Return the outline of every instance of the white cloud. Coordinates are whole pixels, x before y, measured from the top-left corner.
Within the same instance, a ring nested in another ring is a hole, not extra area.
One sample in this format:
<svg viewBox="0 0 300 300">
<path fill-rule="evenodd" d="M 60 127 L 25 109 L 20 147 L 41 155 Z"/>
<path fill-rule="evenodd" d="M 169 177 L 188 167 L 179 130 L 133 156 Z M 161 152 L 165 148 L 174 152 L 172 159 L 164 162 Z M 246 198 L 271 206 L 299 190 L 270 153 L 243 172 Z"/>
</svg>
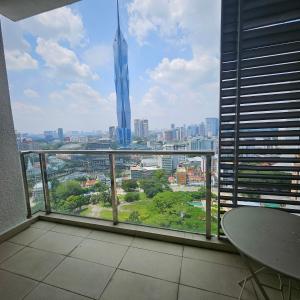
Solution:
<svg viewBox="0 0 300 300">
<path fill-rule="evenodd" d="M 30 43 L 26 41 L 24 37 L 23 36 L 23 32 L 19 22 L 14 22 L 6 18 L 2 17 L 0 17 L 2 28 L 3 38 L 5 50 L 15 50 L 30 51 Z"/>
<path fill-rule="evenodd" d="M 44 39 L 50 39 L 57 41 L 67 41 L 72 47 L 77 45 L 83 42 L 85 34 L 83 23 L 81 16 L 69 7 L 62 7 L 33 17 L 20 22 L 21 27 L 24 31 L 29 33 L 36 37 L 40 37 Z"/>
<path fill-rule="evenodd" d="M 28 53 L 23 51 L 17 50 L 8 50 L 6 51 L 5 52 L 5 56 L 7 68 L 9 70 L 19 71 L 24 70 L 32 69 L 36 69 L 38 68 L 38 64 L 37 60 L 33 59 L 31 55 Z"/>
<path fill-rule="evenodd" d="M 14 102 L 13 100 L 12 102 L 12 109 L 16 114 L 20 113 L 23 114 L 27 114 L 31 115 L 32 114 L 39 113 L 43 110 L 38 106 L 29 104 L 24 102 L 18 101 Z"/>
<path fill-rule="evenodd" d="M 37 61 L 33 59 L 30 53 L 31 49 L 31 44 L 24 38 L 25 34 L 29 34 L 37 38 L 48 39 L 55 41 L 59 41 L 68 42 L 72 47 L 83 43 L 85 38 L 85 32 L 81 16 L 68 7 L 64 7 L 41 14 L 16 23 L 1 17 L 3 24 L 3 32 L 4 42 L 7 64 L 9 70 L 15 70 L 36 69 L 38 65 Z M 86 66 L 82 66 L 81 74 L 88 71 Z M 78 71 L 78 64 L 76 67 Z"/>
<path fill-rule="evenodd" d="M 38 92 L 32 89 L 29 88 L 24 90 L 24 95 L 28 98 L 35 99 L 40 97 L 38 96 L 40 96 Z"/>
<path fill-rule="evenodd" d="M 66 87 L 62 90 L 51 93 L 49 97 L 52 106 L 63 113 L 62 119 L 60 123 L 64 123 L 66 128 L 79 128 L 83 130 L 88 129 L 103 128 L 107 128 L 110 126 L 115 124 L 115 94 L 111 93 L 106 97 L 102 96 L 99 92 L 87 84 L 82 82 L 75 82 L 66 85 Z M 60 118 L 61 113 L 57 113 L 54 118 Z"/>
<path fill-rule="evenodd" d="M 93 65 L 95 67 L 101 67 L 112 64 L 113 58 L 113 53 L 112 46 L 110 45 L 101 44 L 91 47 L 85 51 L 84 55 L 84 59 L 89 65 Z"/>
<path fill-rule="evenodd" d="M 49 118 L 46 112 L 43 107 L 38 106 L 27 103 L 23 100 L 21 101 L 12 99 L 11 104 L 12 104 L 12 108 L 14 120 L 14 125 L 16 129 L 25 132 L 31 132 L 36 131 L 41 132 L 41 128 L 37 125 L 41 124 L 46 125 L 45 128 L 47 128 L 47 118 Z"/>
<path fill-rule="evenodd" d="M 148 117 L 152 123 L 150 128 L 158 128 L 169 127 L 170 123 L 180 122 L 176 124 L 181 126 L 183 122 L 189 123 L 199 123 L 203 118 L 216 115 L 218 110 L 218 60 L 204 53 L 198 52 L 196 57 L 190 60 L 180 58 L 176 58 L 172 60 L 165 58 L 152 70 L 149 71 L 150 81 L 150 88 L 145 94 L 140 102 L 135 101 L 133 105 L 133 114 L 139 117 Z"/>
<path fill-rule="evenodd" d="M 52 40 L 45 40 L 41 38 L 37 38 L 37 44 L 36 51 L 44 60 L 47 66 L 54 74 L 60 78 L 72 78 L 91 79 L 95 80 L 98 79 L 98 75 L 92 72 L 89 66 L 85 64 L 80 62 L 76 54 L 72 50 L 63 47 L 56 42 Z"/>
<path fill-rule="evenodd" d="M 101 97 L 100 93 L 87 84 L 82 82 L 76 82 L 68 84 L 67 84 L 65 89 L 60 91 L 58 91 L 51 93 L 49 97 L 51 100 L 60 101 L 66 101 L 70 102 L 71 106 L 74 104 L 83 106 L 82 108 L 87 105 L 94 104 L 106 104 L 107 100 L 102 97 Z"/>
<path fill-rule="evenodd" d="M 136 37 L 139 42 L 143 44 L 150 32 L 156 32 L 162 37 L 168 39 L 172 39 L 177 42 L 184 42 L 194 47 L 200 46 L 206 48 L 216 48 L 219 42 L 220 6 L 221 0 L 175 0 L 134 0 L 128 5 L 129 21 L 129 33 Z"/>
<path fill-rule="evenodd" d="M 129 23 L 129 32 L 141 44 L 152 42 L 150 38 L 152 33 L 156 34 L 164 41 L 171 43 L 174 48 L 180 46 L 191 50 L 191 58 L 182 57 L 162 59 L 157 66 L 147 72 L 149 76 L 149 88 L 140 101 L 134 99 L 133 114 L 139 117 L 148 117 L 151 122 L 151 128 L 169 127 L 174 122 L 180 125 L 184 122 L 188 123 L 198 123 L 205 117 L 217 115 L 219 91 L 218 87 L 219 63 L 217 58 L 219 54 L 220 6 L 220 0 L 144 0 L 134 0 L 128 5 Z"/>
<path fill-rule="evenodd" d="M 174 86 L 175 88 L 182 87 L 197 87 L 201 83 L 209 81 L 216 76 L 216 71 L 218 67 L 218 60 L 213 57 L 203 53 L 197 53 L 196 57 L 190 60 L 180 58 L 176 58 L 172 60 L 164 58 L 154 70 L 150 71 L 150 77 L 156 82 L 160 84 L 164 84 L 170 87 Z"/>
</svg>

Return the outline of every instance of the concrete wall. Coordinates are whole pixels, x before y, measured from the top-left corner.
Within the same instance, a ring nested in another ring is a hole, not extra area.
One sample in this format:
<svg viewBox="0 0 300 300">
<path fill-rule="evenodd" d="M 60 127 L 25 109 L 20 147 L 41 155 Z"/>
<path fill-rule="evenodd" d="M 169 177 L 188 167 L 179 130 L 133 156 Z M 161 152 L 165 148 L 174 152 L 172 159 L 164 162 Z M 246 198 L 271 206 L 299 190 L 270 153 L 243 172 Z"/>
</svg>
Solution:
<svg viewBox="0 0 300 300">
<path fill-rule="evenodd" d="M 26 208 L 23 188 L 21 168 L 17 149 L 16 140 L 11 109 L 7 77 L 4 54 L 1 26 L 0 23 L 0 234 L 20 223 L 26 219 Z"/>
</svg>

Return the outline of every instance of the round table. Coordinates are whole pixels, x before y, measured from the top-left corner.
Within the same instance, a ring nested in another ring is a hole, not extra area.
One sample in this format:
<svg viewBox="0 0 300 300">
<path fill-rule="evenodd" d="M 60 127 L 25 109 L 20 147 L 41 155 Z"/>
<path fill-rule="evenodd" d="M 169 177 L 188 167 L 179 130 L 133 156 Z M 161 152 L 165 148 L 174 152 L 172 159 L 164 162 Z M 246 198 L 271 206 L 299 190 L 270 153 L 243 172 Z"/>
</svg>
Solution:
<svg viewBox="0 0 300 300">
<path fill-rule="evenodd" d="M 280 273 L 296 279 L 300 279 L 300 217 L 286 212 L 270 208 L 254 207 L 243 207 L 233 209 L 225 213 L 221 221 L 221 224 L 224 232 L 230 241 L 239 251 L 254 279 L 265 298 L 269 299 L 247 259 L 247 257 L 252 259 Z"/>
</svg>

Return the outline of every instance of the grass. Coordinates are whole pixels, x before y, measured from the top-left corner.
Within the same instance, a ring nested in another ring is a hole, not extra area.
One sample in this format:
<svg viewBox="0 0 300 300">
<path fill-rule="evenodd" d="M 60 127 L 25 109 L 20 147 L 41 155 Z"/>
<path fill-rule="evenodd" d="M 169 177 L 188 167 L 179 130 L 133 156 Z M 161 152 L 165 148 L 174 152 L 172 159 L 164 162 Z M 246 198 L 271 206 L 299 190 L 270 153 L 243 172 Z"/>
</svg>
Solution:
<svg viewBox="0 0 300 300">
<path fill-rule="evenodd" d="M 92 209 L 91 207 L 87 207 L 83 209 L 82 209 L 80 213 L 80 216 L 85 216 L 87 217 L 92 215 Z"/>
<path fill-rule="evenodd" d="M 138 216 L 138 220 L 131 221 L 131 223 L 135 223 L 157 227 L 163 227 L 171 229 L 189 231 L 199 233 L 205 233 L 206 227 L 205 212 L 202 208 L 189 206 L 187 210 L 187 215 L 183 218 L 181 218 L 177 215 L 162 214 L 155 206 L 152 199 L 148 199 L 144 193 L 140 193 L 140 198 L 141 200 L 127 204 L 123 201 L 120 201 L 122 206 L 119 206 L 118 217 L 120 222 L 129 222 L 130 215 L 135 211 Z M 101 210 L 98 215 L 92 217 L 98 217 L 102 219 L 112 220 L 112 208 L 107 208 L 101 207 Z M 82 216 L 92 216 L 92 208 L 87 206 L 81 213 Z M 217 225 L 215 221 L 212 221 L 211 227 L 214 234 L 217 232 Z"/>
</svg>

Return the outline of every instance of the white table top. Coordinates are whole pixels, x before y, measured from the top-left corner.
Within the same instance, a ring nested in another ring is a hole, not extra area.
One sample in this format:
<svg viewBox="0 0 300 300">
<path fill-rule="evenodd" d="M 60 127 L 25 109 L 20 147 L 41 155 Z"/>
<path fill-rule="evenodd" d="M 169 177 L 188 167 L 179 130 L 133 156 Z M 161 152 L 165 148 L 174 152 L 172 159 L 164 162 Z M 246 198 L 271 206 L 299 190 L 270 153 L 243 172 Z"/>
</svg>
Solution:
<svg viewBox="0 0 300 300">
<path fill-rule="evenodd" d="M 276 209 L 256 207 L 243 207 L 230 210 L 224 215 L 221 221 L 224 232 L 233 245 L 240 251 L 249 257 L 276 271 L 294 278 L 300 279 L 300 217 Z"/>
</svg>

